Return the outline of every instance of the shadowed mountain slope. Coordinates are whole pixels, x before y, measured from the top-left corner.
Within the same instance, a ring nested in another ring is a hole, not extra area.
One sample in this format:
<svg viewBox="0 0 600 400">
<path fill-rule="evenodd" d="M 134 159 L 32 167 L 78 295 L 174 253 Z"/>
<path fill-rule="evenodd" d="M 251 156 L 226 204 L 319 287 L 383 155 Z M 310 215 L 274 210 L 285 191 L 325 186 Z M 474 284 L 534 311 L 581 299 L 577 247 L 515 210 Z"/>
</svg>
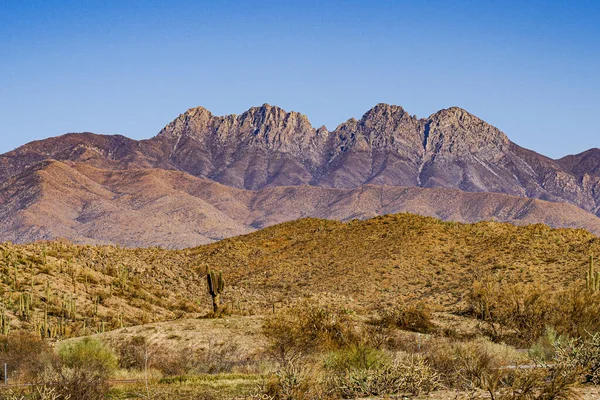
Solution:
<svg viewBox="0 0 600 400">
<path fill-rule="evenodd" d="M 5 240 L 21 243 L 63 237 L 78 243 L 98 243 L 136 246 L 190 247 L 249 232 L 256 229 L 298 218 L 311 217 L 341 220 L 362 219 L 390 213 L 407 212 L 454 221 L 471 222 L 492 219 L 518 224 L 542 223 L 557 227 L 582 227 L 600 235 L 600 219 L 570 204 L 549 202 L 493 193 L 471 193 L 453 189 L 401 187 L 366 185 L 352 189 L 340 189 L 305 186 L 269 187 L 254 191 L 233 188 L 179 171 L 154 169 L 107 170 L 80 164 L 73 166 L 57 161 L 44 161 L 35 168 L 12 180 L 10 184 L 0 189 L 0 229 Z"/>
</svg>

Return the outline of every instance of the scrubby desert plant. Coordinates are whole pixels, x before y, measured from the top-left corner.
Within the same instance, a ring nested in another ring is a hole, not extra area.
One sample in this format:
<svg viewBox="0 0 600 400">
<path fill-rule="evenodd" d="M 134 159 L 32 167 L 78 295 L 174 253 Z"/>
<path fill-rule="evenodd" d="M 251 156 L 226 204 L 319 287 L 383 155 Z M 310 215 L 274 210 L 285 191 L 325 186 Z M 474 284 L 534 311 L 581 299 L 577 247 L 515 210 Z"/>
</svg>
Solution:
<svg viewBox="0 0 600 400">
<path fill-rule="evenodd" d="M 317 352 L 339 349 L 360 341 L 360 337 L 349 315 L 342 310 L 324 304 L 314 304 L 309 301 L 304 301 L 281 311 L 273 316 L 266 319 L 262 329 L 269 342 L 268 352 L 280 362 L 284 363 L 300 354 L 305 355 Z"/>
<path fill-rule="evenodd" d="M 574 284 L 569 288 L 558 290 L 552 290 L 544 285 L 536 284 L 520 284 L 509 286 L 491 283 L 474 282 L 469 298 L 469 311 L 479 319 L 487 324 L 487 333 L 495 340 L 508 340 L 521 345 L 531 345 L 542 336 L 548 326 L 553 326 L 558 335 L 573 337 L 583 336 L 588 332 L 594 333 L 600 331 L 600 321 L 597 317 L 597 311 L 600 307 L 600 292 L 591 291 Z"/>
<path fill-rule="evenodd" d="M 499 377 L 498 372 L 501 368 L 511 365 L 519 364 L 523 357 L 513 349 L 507 346 L 493 343 L 486 339 L 480 338 L 463 342 L 451 341 L 445 338 L 428 341 L 423 347 L 423 355 L 430 365 L 443 376 L 443 383 L 448 387 L 459 389 L 484 389 L 498 381 Z"/>
<path fill-rule="evenodd" d="M 566 370 L 577 371 L 580 381 L 587 383 L 600 384 L 600 331 L 583 338 L 579 338 L 564 342 L 557 343 L 555 360 L 557 365 Z"/>
<path fill-rule="evenodd" d="M 104 399 L 109 389 L 108 380 L 117 367 L 117 359 L 110 349 L 96 339 L 85 338 L 77 342 L 65 344 L 59 348 L 59 355 L 62 365 L 55 382 L 55 386 L 63 398 L 94 400 Z"/>
<path fill-rule="evenodd" d="M 13 378 L 17 377 L 25 381 L 35 381 L 54 360 L 54 354 L 48 344 L 42 340 L 35 334 L 23 331 L 16 331 L 6 336 L 0 337 L 0 359 L 3 363 L 7 363 L 9 373 Z"/>
<path fill-rule="evenodd" d="M 377 396 L 408 393 L 413 394 L 427 393 L 440 387 L 440 375 L 428 365 L 426 361 L 420 356 L 413 356 L 398 360 L 367 368 L 349 368 L 345 372 L 334 375 L 331 380 L 332 389 L 344 398 L 354 398 L 372 396 Z"/>
<path fill-rule="evenodd" d="M 281 364 L 277 370 L 263 385 L 260 391 L 267 398 L 281 400 L 323 400 L 335 398 L 327 389 L 324 379 L 323 373 L 316 364 L 300 357 L 295 357 L 294 359 L 290 359 Z"/>
<path fill-rule="evenodd" d="M 167 376 L 172 376 L 192 374 L 214 374 L 231 372 L 237 366 L 245 362 L 240 359 L 238 351 L 238 344 L 232 340 L 227 338 L 222 342 L 210 342 L 207 348 L 184 347 L 176 351 L 166 348 L 157 348 L 152 350 L 152 358 L 149 367 L 157 369 Z"/>
<path fill-rule="evenodd" d="M 432 315 L 431 310 L 427 304 L 422 302 L 410 303 L 402 302 L 392 307 L 383 309 L 379 313 L 379 318 L 373 323 L 383 326 L 394 327 L 405 330 L 422 333 L 428 333 L 434 330 L 435 326 L 432 321 Z"/>
<path fill-rule="evenodd" d="M 503 371 L 496 386 L 486 388 L 492 400 L 573 400 L 578 398 L 572 389 L 574 381 L 572 372 L 554 368 L 548 370 L 544 368 L 535 368 L 531 369 L 518 369 Z"/>
<path fill-rule="evenodd" d="M 544 333 L 529 350 L 529 356 L 534 360 L 541 363 L 549 362 L 555 357 L 556 351 L 556 347 L 561 344 L 566 342 L 566 338 L 557 334 L 556 330 L 552 327 L 547 327 Z"/>
<path fill-rule="evenodd" d="M 389 355 L 382 351 L 361 343 L 350 346 L 331 352 L 325 356 L 324 365 L 328 371 L 341 372 L 352 369 L 371 369 L 383 367 L 386 363 L 390 363 Z"/>
</svg>

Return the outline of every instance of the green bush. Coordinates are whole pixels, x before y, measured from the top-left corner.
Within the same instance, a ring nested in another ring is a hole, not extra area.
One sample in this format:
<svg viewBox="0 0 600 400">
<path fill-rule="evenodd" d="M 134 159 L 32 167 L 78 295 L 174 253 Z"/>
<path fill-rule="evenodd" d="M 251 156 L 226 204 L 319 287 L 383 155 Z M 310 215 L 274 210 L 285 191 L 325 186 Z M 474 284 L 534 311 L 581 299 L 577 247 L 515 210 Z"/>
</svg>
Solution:
<svg viewBox="0 0 600 400">
<path fill-rule="evenodd" d="M 564 337 L 558 335 L 553 327 L 548 327 L 544 333 L 529 350 L 529 356 L 534 360 L 541 363 L 545 363 L 550 361 L 555 357 L 556 351 L 556 346 L 566 342 L 565 341 Z"/>
<path fill-rule="evenodd" d="M 117 359 L 110 349 L 97 339 L 85 338 L 79 341 L 62 345 L 58 352 L 62 365 L 55 383 L 58 391 L 63 398 L 94 400 L 104 399 L 109 389 L 108 380 L 117 368 Z"/>
<path fill-rule="evenodd" d="M 324 366 L 328 370 L 341 372 L 352 369 L 370 369 L 383 367 L 387 363 L 389 363 L 389 356 L 385 353 L 383 351 L 372 348 L 363 344 L 358 344 L 329 353 L 325 358 Z"/>
</svg>

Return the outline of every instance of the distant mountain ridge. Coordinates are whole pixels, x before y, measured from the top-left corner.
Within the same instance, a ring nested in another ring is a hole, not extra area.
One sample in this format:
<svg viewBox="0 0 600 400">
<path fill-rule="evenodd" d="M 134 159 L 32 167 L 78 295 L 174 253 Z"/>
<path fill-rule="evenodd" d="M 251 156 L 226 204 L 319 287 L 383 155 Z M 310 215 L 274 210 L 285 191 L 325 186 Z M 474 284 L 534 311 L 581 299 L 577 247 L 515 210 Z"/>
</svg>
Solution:
<svg viewBox="0 0 600 400">
<path fill-rule="evenodd" d="M 299 217 L 314 216 L 339 219 L 362 218 L 390 212 L 410 211 L 447 219 L 472 222 L 492 218 L 515 223 L 543 222 L 553 226 L 582 227 L 600 234 L 600 150 L 596 149 L 555 160 L 513 144 L 504 133 L 461 108 L 453 107 L 419 119 L 398 106 L 379 104 L 364 114 L 360 120 L 350 119 L 329 132 L 325 127 L 314 128 L 305 115 L 265 104 L 238 115 L 215 116 L 202 107 L 193 108 L 180 115 L 151 139 L 138 141 L 121 136 L 107 136 L 88 133 L 71 134 L 30 143 L 0 157 L 0 239 L 22 242 L 63 236 L 81 242 L 99 242 L 141 246 L 153 244 L 184 247 L 252 231 L 258 227 Z M 389 206 L 362 201 L 357 193 L 373 193 L 381 186 L 380 197 L 393 196 Z M 144 199 L 143 205 L 126 203 L 126 195 Z M 574 204 L 581 209 L 565 204 L 529 202 L 527 198 Z M 259 213 L 255 205 L 262 200 L 273 205 Z M 143 176 L 142 184 L 132 180 L 131 174 Z M 475 212 L 470 204 L 482 204 L 489 203 Z M 184 190 L 172 181 L 186 182 Z M 50 190 L 67 185 L 61 193 Z M 95 206 L 103 212 L 89 213 Z M 204 189 L 215 192 L 207 198 Z M 162 207 L 159 199 L 169 199 Z M 112 223 L 117 229 L 105 228 Z"/>
</svg>

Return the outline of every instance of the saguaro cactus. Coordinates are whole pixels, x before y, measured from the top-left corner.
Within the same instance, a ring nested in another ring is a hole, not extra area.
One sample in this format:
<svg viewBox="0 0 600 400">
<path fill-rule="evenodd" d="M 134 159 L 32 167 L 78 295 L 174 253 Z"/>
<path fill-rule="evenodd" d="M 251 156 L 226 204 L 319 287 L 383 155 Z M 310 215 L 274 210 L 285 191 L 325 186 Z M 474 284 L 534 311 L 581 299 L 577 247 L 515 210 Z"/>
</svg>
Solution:
<svg viewBox="0 0 600 400">
<path fill-rule="evenodd" d="M 225 282 L 222 276 L 222 272 L 219 270 L 218 274 L 213 271 L 209 269 L 207 272 L 207 281 L 208 291 L 212 298 L 213 308 L 213 313 L 216 317 L 220 314 L 221 310 L 220 301 L 220 297 L 224 289 Z"/>
<path fill-rule="evenodd" d="M 593 255 L 590 255 L 589 267 L 586 278 L 586 283 L 587 289 L 592 291 L 596 291 L 600 290 L 600 272 L 594 270 L 594 262 Z"/>
<path fill-rule="evenodd" d="M 10 331 L 10 321 L 7 316 L 5 311 L 3 309 L 0 319 L 0 328 L 2 335 L 8 335 L 9 331 Z"/>
</svg>

